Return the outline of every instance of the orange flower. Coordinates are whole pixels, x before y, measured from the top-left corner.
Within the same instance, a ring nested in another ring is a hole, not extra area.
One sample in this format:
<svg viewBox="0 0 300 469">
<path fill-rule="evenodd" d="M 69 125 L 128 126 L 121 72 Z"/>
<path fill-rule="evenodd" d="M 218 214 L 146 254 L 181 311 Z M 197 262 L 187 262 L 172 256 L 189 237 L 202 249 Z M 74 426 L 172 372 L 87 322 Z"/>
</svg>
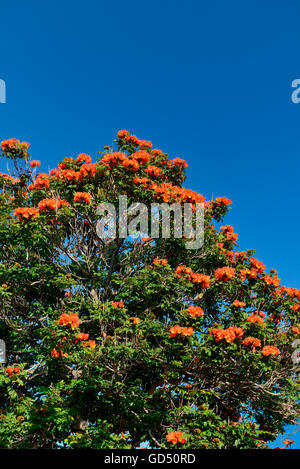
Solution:
<svg viewBox="0 0 300 469">
<path fill-rule="evenodd" d="M 48 189 L 50 186 L 49 177 L 50 176 L 44 173 L 40 173 L 36 179 L 34 183 L 29 185 L 28 188 L 29 191 L 37 189 L 44 189 L 42 188 Z"/>
<path fill-rule="evenodd" d="M 280 354 L 280 350 L 276 347 L 274 346 L 264 346 L 262 350 L 262 354 L 265 356 L 274 355 L 276 356 Z"/>
<path fill-rule="evenodd" d="M 218 197 L 215 199 L 215 203 L 220 206 L 226 206 L 232 204 L 232 201 L 229 199 L 225 197 Z"/>
<path fill-rule="evenodd" d="M 14 371 L 14 368 L 10 366 L 6 368 L 7 374 L 8 372 L 9 377 L 11 377 Z"/>
<path fill-rule="evenodd" d="M 140 318 L 136 317 L 130 317 L 129 320 L 135 325 L 137 325 L 141 320 Z"/>
<path fill-rule="evenodd" d="M 292 440 L 285 439 L 284 442 L 283 442 L 286 447 L 288 447 L 295 443 L 295 442 L 296 441 Z"/>
<path fill-rule="evenodd" d="M 274 287 L 278 287 L 280 283 L 280 279 L 276 276 L 272 277 L 272 276 L 267 275 L 264 277 L 264 281 L 269 285 L 273 285 Z"/>
<path fill-rule="evenodd" d="M 144 164 L 150 161 L 151 157 L 151 156 L 147 151 L 143 150 L 138 150 L 138 151 L 132 154 L 131 157 L 137 161 L 141 164 Z"/>
<path fill-rule="evenodd" d="M 224 340 L 228 343 L 235 342 L 233 341 L 237 338 L 241 338 L 242 337 L 244 332 L 242 328 L 240 327 L 232 326 L 226 329 L 219 328 L 215 328 L 211 329 L 210 334 L 215 336 L 216 343 L 221 341 Z"/>
<path fill-rule="evenodd" d="M 106 164 L 104 165 L 116 166 L 123 163 L 127 158 L 126 153 L 122 152 L 113 152 L 104 155 L 101 161 L 101 163 Z"/>
<path fill-rule="evenodd" d="M 84 333 L 80 332 L 81 333 L 78 333 L 75 337 L 80 340 L 84 340 L 84 341 L 88 340 L 89 336 L 89 334 L 88 333 Z"/>
<path fill-rule="evenodd" d="M 21 142 L 17 139 L 13 138 L 10 139 L 1 141 L 1 148 L 4 153 L 10 152 L 12 150 L 27 150 L 30 145 L 29 143 L 25 142 Z"/>
<path fill-rule="evenodd" d="M 59 353 L 55 348 L 53 349 L 52 349 L 51 353 L 52 357 L 57 358 L 61 355 Z"/>
<path fill-rule="evenodd" d="M 129 160 L 131 159 L 126 158 L 122 163 L 125 168 L 130 170 L 131 172 L 135 172 L 139 169 L 139 165 L 138 161 L 137 161 L 133 159 Z"/>
<path fill-rule="evenodd" d="M 113 302 L 112 304 L 113 308 L 124 308 L 125 306 L 123 301 L 119 301 L 121 302 Z"/>
<path fill-rule="evenodd" d="M 86 202 L 84 203 L 88 204 L 90 203 L 92 199 L 92 195 L 86 192 L 76 192 L 74 196 L 74 202 Z"/>
<path fill-rule="evenodd" d="M 152 155 L 156 156 L 160 156 L 164 154 L 162 150 L 158 149 L 153 149 L 152 151 Z"/>
<path fill-rule="evenodd" d="M 66 326 L 70 325 L 72 330 L 79 327 L 80 322 L 81 322 L 77 314 L 73 313 L 62 313 L 59 319 L 59 325 L 63 325 Z"/>
<path fill-rule="evenodd" d="M 42 212 L 52 210 L 57 210 L 63 206 L 65 206 L 63 205 L 69 206 L 69 203 L 67 201 L 63 200 L 56 199 L 52 198 L 49 198 L 41 200 L 38 205 L 40 212 Z"/>
<path fill-rule="evenodd" d="M 210 285 L 210 277 L 207 275 L 206 275 L 199 273 L 192 273 L 190 276 L 190 281 L 191 279 L 192 283 L 199 284 L 202 289 L 208 288 Z"/>
<path fill-rule="evenodd" d="M 191 317 L 203 317 L 204 313 L 203 309 L 201 307 L 195 306 L 189 306 L 189 308 L 187 310 Z"/>
<path fill-rule="evenodd" d="M 86 164 L 84 163 L 81 167 L 79 173 L 80 173 L 80 177 L 82 177 L 87 176 L 85 177 L 91 176 L 95 176 L 96 172 L 96 164 Z"/>
<path fill-rule="evenodd" d="M 260 261 L 254 258 L 251 258 L 249 259 L 251 264 L 254 269 L 261 273 L 265 271 L 266 266 Z"/>
<path fill-rule="evenodd" d="M 248 280 L 257 278 L 258 272 L 256 269 L 242 269 L 241 272 L 241 280 L 244 281 L 247 279 L 249 279 Z"/>
<path fill-rule="evenodd" d="M 38 160 L 34 160 L 30 162 L 30 165 L 32 168 L 37 167 L 41 165 L 41 162 Z"/>
<path fill-rule="evenodd" d="M 227 281 L 235 276 L 235 269 L 230 267 L 221 267 L 223 268 L 218 268 L 215 272 L 215 276 L 218 280 Z"/>
<path fill-rule="evenodd" d="M 191 275 L 193 272 L 191 268 L 189 267 L 183 266 L 185 265 L 181 265 L 177 267 L 175 273 L 176 271 L 177 276 L 180 277 L 181 277 L 182 274 L 186 274 Z"/>
<path fill-rule="evenodd" d="M 29 208 L 18 208 L 14 210 L 14 216 L 17 217 L 18 217 L 19 221 L 28 221 L 37 217 L 39 213 L 39 211 L 37 208 L 31 207 L 27 207 Z"/>
<path fill-rule="evenodd" d="M 131 144 L 134 146 L 138 146 L 140 142 L 138 138 L 134 135 L 129 135 L 129 133 L 125 135 L 125 139 Z"/>
<path fill-rule="evenodd" d="M 152 142 L 151 141 L 141 140 L 139 142 L 139 147 L 142 148 L 149 148 L 149 150 L 152 146 Z"/>
<path fill-rule="evenodd" d="M 252 323 L 263 324 L 264 322 L 264 313 L 260 313 L 262 312 L 258 313 L 252 313 L 249 317 L 248 315 L 247 321 Z"/>
<path fill-rule="evenodd" d="M 84 154 L 85 153 L 80 153 L 77 158 L 77 162 L 78 162 L 82 163 L 80 162 L 89 163 L 87 164 L 91 163 L 92 159 L 91 159 L 90 155 Z"/>
<path fill-rule="evenodd" d="M 293 334 L 296 334 L 294 335 L 300 334 L 300 328 L 296 326 L 294 328 L 293 326 L 291 330 Z"/>
<path fill-rule="evenodd" d="M 246 305 L 247 304 L 238 300 L 234 300 L 232 304 L 233 306 L 238 307 L 245 307 Z"/>
<path fill-rule="evenodd" d="M 172 431 L 167 434 L 166 439 L 167 441 L 173 443 L 171 444 L 175 444 L 179 443 L 183 444 L 186 442 L 186 438 L 183 438 L 184 432 L 176 431 Z"/>
<path fill-rule="evenodd" d="M 83 343 L 83 347 L 85 348 L 90 347 L 88 348 L 95 349 L 96 347 L 96 341 L 94 340 L 89 340 Z"/>
<path fill-rule="evenodd" d="M 178 325 L 177 325 L 170 327 L 170 337 L 174 337 L 179 334 L 183 335 L 184 336 L 190 336 L 194 334 L 195 334 L 195 332 L 192 327 L 182 327 Z"/>
<path fill-rule="evenodd" d="M 233 228 L 231 225 L 227 225 L 223 227 L 220 227 L 221 231 L 223 232 L 227 239 L 228 240 L 233 242 L 234 244 L 237 240 L 238 236 L 235 232 L 234 234 Z"/>
<path fill-rule="evenodd" d="M 182 159 L 177 157 L 178 158 L 173 159 L 172 161 L 173 165 L 178 166 L 180 168 L 184 168 L 184 169 L 188 167 L 188 165 L 186 161 Z"/>
<path fill-rule="evenodd" d="M 155 258 L 153 261 L 153 265 L 156 266 L 158 266 L 167 265 L 168 263 L 167 259 L 163 259 Z"/>
<path fill-rule="evenodd" d="M 146 172 L 147 172 L 149 176 L 153 176 L 158 177 L 160 176 L 162 172 L 161 168 L 156 167 L 156 166 L 149 165 L 147 169 L 146 168 Z"/>
<path fill-rule="evenodd" d="M 119 130 L 117 134 L 118 138 L 122 139 L 123 138 L 129 135 L 129 132 L 126 130 Z"/>
<path fill-rule="evenodd" d="M 177 325 L 170 327 L 170 337 L 175 337 L 176 335 L 181 333 L 182 329 L 182 327 L 178 325 Z"/>
<path fill-rule="evenodd" d="M 259 339 L 252 337 L 246 337 L 243 341 L 243 345 L 250 347 L 252 347 L 252 351 L 255 352 L 257 347 L 258 348 L 261 347 L 261 341 Z"/>
</svg>

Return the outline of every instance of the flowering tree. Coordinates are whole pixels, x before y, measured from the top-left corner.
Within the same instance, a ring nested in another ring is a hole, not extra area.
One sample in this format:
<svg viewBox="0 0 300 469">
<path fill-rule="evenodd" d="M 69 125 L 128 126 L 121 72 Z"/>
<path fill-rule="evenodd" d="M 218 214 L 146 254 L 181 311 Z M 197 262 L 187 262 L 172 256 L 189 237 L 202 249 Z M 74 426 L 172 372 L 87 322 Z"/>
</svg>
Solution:
<svg viewBox="0 0 300 469">
<path fill-rule="evenodd" d="M 0 174 L 0 336 L 7 346 L 7 364 L 0 369 L 0 447 L 6 448 L 137 448 L 145 442 L 155 448 L 247 448 L 264 447 L 297 418 L 299 396 L 293 342 L 299 335 L 300 290 L 282 286 L 273 269 L 268 275 L 262 262 L 253 257 L 254 251 L 241 252 L 236 249 L 237 235 L 229 225 L 216 228 L 213 223 L 220 223 L 232 202 L 223 196 L 207 202 L 202 195 L 182 187 L 186 162 L 178 157 L 171 161 L 165 152 L 152 148 L 152 142 L 141 140 L 125 131 L 118 131 L 117 152 L 107 146 L 94 164 L 89 155 L 81 154 L 76 158 L 67 158 L 48 174 L 39 172 L 40 161 L 30 160 L 29 144 L 12 139 L 1 142 L 2 156 L 11 160 L 10 174 Z M 140 201 L 149 206 L 152 202 L 205 203 L 205 230 L 204 247 L 196 250 L 186 250 L 187 238 L 130 239 L 121 237 L 102 239 L 97 232 L 97 208 L 102 201 L 117 205 L 120 194 L 126 194 L 129 201 Z"/>
</svg>

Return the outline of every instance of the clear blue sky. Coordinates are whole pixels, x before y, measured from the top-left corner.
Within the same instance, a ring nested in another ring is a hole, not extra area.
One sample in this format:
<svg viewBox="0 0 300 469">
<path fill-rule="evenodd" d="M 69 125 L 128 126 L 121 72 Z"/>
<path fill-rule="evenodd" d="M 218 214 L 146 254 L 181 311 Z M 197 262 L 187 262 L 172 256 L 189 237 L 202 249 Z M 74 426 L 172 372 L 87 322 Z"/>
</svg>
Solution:
<svg viewBox="0 0 300 469">
<path fill-rule="evenodd" d="M 299 232 L 300 106 L 291 102 L 291 81 L 300 77 L 299 28 L 300 3 L 296 1 L 222 1 L 206 2 L 199 0 L 179 2 L 167 0 L 129 1 L 19 1 L 1 3 L 1 49 L 0 78 L 5 80 L 7 87 L 7 104 L 0 104 L 0 139 L 14 137 L 31 142 L 32 157 L 43 160 L 43 170 L 56 165 L 63 157 L 85 152 L 95 157 L 96 151 L 111 143 L 117 131 L 124 128 L 144 139 L 148 139 L 171 155 L 185 158 L 189 162 L 187 186 L 207 196 L 227 196 L 235 203 L 227 221 L 239 233 L 240 249 L 255 248 L 258 256 L 267 266 L 278 269 L 282 284 L 300 288 L 299 268 L 300 254 Z"/>
</svg>

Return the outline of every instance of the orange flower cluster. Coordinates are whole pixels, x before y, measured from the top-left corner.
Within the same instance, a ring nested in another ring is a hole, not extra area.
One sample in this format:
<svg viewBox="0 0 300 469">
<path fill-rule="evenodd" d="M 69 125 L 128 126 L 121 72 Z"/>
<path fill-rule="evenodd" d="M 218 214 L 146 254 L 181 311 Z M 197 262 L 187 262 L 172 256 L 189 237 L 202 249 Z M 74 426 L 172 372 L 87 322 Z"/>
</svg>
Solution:
<svg viewBox="0 0 300 469">
<path fill-rule="evenodd" d="M 73 330 L 79 327 L 80 322 L 81 322 L 77 314 L 73 313 L 62 313 L 59 319 L 59 325 L 63 325 L 66 326 L 70 325 L 72 330 Z"/>
<path fill-rule="evenodd" d="M 143 150 L 139 150 L 131 155 L 132 159 L 137 161 L 140 164 L 144 164 L 149 162 L 151 158 L 151 156 L 147 151 Z"/>
<path fill-rule="evenodd" d="M 113 308 L 124 308 L 125 306 L 123 301 L 119 301 L 121 302 L 113 302 L 112 305 Z"/>
<path fill-rule="evenodd" d="M 128 158 L 124 160 L 123 163 L 122 163 L 125 168 L 134 173 L 135 172 L 139 169 L 139 165 L 138 161 L 137 161 L 133 159 L 128 159 Z"/>
<path fill-rule="evenodd" d="M 234 277 L 236 272 L 234 268 L 230 267 L 221 267 L 223 268 L 218 268 L 215 272 L 215 278 L 222 281 L 227 281 Z"/>
<path fill-rule="evenodd" d="M 249 317 L 248 315 L 247 321 L 254 324 L 255 323 L 259 324 L 263 324 L 264 323 L 264 319 L 265 315 L 263 312 L 254 312 L 256 313 L 252 313 Z"/>
<path fill-rule="evenodd" d="M 249 279 L 248 280 L 257 278 L 258 274 L 258 271 L 255 269 L 242 269 L 241 272 L 241 280 L 244 281 L 247 279 Z"/>
<path fill-rule="evenodd" d="M 246 337 L 243 341 L 243 345 L 247 346 L 248 347 L 252 347 L 252 351 L 255 352 L 256 350 L 256 348 L 260 348 L 261 346 L 261 341 L 259 339 L 252 337 Z"/>
<path fill-rule="evenodd" d="M 18 217 L 19 221 L 28 221 L 37 217 L 39 213 L 39 211 L 37 208 L 31 207 L 26 207 L 24 208 L 19 208 L 15 209 L 13 213 L 15 217 Z"/>
<path fill-rule="evenodd" d="M 185 169 L 189 166 L 188 165 L 186 161 L 182 159 L 177 157 L 178 158 L 173 159 L 172 162 L 174 166 L 179 166 L 177 167 Z"/>
<path fill-rule="evenodd" d="M 296 441 L 292 440 L 285 439 L 283 443 L 284 443 L 284 444 L 287 448 L 295 443 L 295 442 Z"/>
<path fill-rule="evenodd" d="M 193 204 L 200 203 L 204 202 L 205 198 L 204 196 L 194 191 L 177 186 L 173 185 L 174 184 L 164 182 L 160 184 L 158 184 L 144 177 L 140 178 L 137 177 L 132 181 L 136 184 L 141 184 L 145 187 L 149 189 L 154 191 L 154 196 L 157 198 L 161 198 L 165 203 L 172 201 L 180 203 L 189 203 Z"/>
<path fill-rule="evenodd" d="M 245 307 L 246 305 L 247 304 L 238 300 L 234 300 L 232 304 L 233 306 L 238 307 Z"/>
<path fill-rule="evenodd" d="M 217 197 L 214 201 L 216 205 L 221 206 L 225 206 L 233 204 L 231 203 L 233 202 L 229 199 L 225 197 Z"/>
<path fill-rule="evenodd" d="M 88 348 L 88 347 L 92 349 L 95 349 L 96 347 L 96 341 L 94 340 L 88 340 L 84 342 L 83 345 L 84 348 Z"/>
<path fill-rule="evenodd" d="M 162 156 L 164 154 L 162 150 L 158 149 L 152 149 L 152 152 L 151 152 L 153 156 Z"/>
<path fill-rule="evenodd" d="M 191 282 L 195 284 L 199 284 L 202 289 L 208 288 L 210 285 L 210 283 L 211 281 L 209 276 L 201 273 L 192 273 L 190 277 Z"/>
<path fill-rule="evenodd" d="M 48 198 L 40 201 L 38 205 L 40 212 L 43 212 L 51 210 L 57 210 L 63 206 L 69 206 L 69 203 L 66 201 L 53 198 Z"/>
<path fill-rule="evenodd" d="M 175 444 L 179 443 L 183 444 L 187 441 L 186 438 L 183 438 L 184 432 L 176 431 L 172 431 L 167 434 L 166 439 L 169 442 L 173 444 Z"/>
<path fill-rule="evenodd" d="M 63 169 L 61 170 L 53 169 L 49 172 L 52 178 L 52 180 L 59 180 L 64 181 L 66 180 L 70 182 L 80 181 L 81 180 L 81 176 L 80 171 L 77 171 L 69 169 Z"/>
<path fill-rule="evenodd" d="M 26 142 L 21 142 L 17 139 L 13 138 L 10 139 L 1 141 L 1 148 L 4 154 L 5 153 L 9 152 L 12 150 L 26 150 L 29 148 L 30 144 Z"/>
<path fill-rule="evenodd" d="M 74 195 L 74 202 L 83 202 L 87 204 L 89 204 L 90 203 L 92 199 L 92 195 L 86 192 L 76 192 Z"/>
<path fill-rule="evenodd" d="M 74 337 L 76 337 L 75 341 L 76 344 L 77 340 L 76 339 L 83 340 L 83 341 L 87 341 L 89 339 L 89 335 L 90 334 L 81 332 L 79 333 Z"/>
<path fill-rule="evenodd" d="M 249 258 L 252 268 L 256 270 L 257 272 L 262 273 L 265 271 L 266 266 L 260 261 L 254 258 Z"/>
<path fill-rule="evenodd" d="M 194 334 L 195 334 L 195 332 L 192 327 L 182 327 L 178 325 L 177 325 L 170 327 L 170 337 L 174 337 L 178 335 L 178 334 L 184 336 L 190 336 Z"/>
<path fill-rule="evenodd" d="M 79 173 L 78 179 L 82 181 L 82 177 L 88 177 L 95 176 L 97 171 L 97 167 L 96 164 L 86 164 L 84 163 L 81 167 Z"/>
<path fill-rule="evenodd" d="M 119 165 L 121 165 L 132 172 L 136 172 L 139 168 L 139 163 L 137 159 L 131 158 L 132 159 L 127 158 L 127 157 L 126 153 L 118 152 L 114 152 L 109 154 L 104 155 L 101 161 L 101 163 L 105 165 L 106 166 L 115 167 Z"/>
<path fill-rule="evenodd" d="M 275 287 L 278 287 L 280 283 L 280 279 L 276 276 L 265 275 L 264 280 L 268 285 L 271 285 Z"/>
<path fill-rule="evenodd" d="M 20 179 L 19 178 L 15 178 L 9 175 L 2 173 L 0 173 L 0 177 L 2 177 L 7 183 L 8 181 L 11 182 L 13 184 L 19 183 L 20 181 Z"/>
<path fill-rule="evenodd" d="M 28 188 L 29 191 L 34 190 L 44 189 L 48 189 L 50 186 L 49 177 L 50 176 L 44 173 L 40 173 L 37 177 L 34 183 L 29 185 Z"/>
<path fill-rule="evenodd" d="M 160 176 L 162 172 L 161 168 L 155 167 L 157 166 L 149 165 L 146 170 L 149 176 L 159 177 Z"/>
<path fill-rule="evenodd" d="M 166 265 L 168 264 L 168 260 L 167 259 L 163 259 L 155 258 L 152 263 L 153 263 L 154 266 L 161 266 Z"/>
<path fill-rule="evenodd" d="M 126 153 L 120 152 L 114 152 L 104 155 L 101 161 L 102 164 L 112 166 L 116 166 L 123 163 L 123 161 L 127 159 L 127 157 Z"/>
<path fill-rule="evenodd" d="M 244 332 L 242 328 L 236 326 L 232 326 L 226 329 L 219 328 L 215 328 L 211 329 L 210 334 L 211 335 L 215 335 L 215 338 L 216 342 L 220 342 L 220 341 L 224 340 L 228 343 L 235 342 L 233 341 L 237 338 L 241 338 L 243 336 Z"/>
<path fill-rule="evenodd" d="M 90 155 L 84 154 L 85 153 L 80 153 L 78 156 L 76 161 L 80 163 L 87 163 L 87 164 L 91 163 L 92 160 L 91 159 Z"/>
<path fill-rule="evenodd" d="M 140 140 L 134 135 L 130 135 L 128 131 L 126 130 L 119 130 L 117 134 L 118 138 L 121 139 L 125 139 L 126 141 L 134 146 L 138 146 L 141 148 L 150 148 L 152 147 L 152 143 L 149 141 L 144 140 Z"/>
<path fill-rule="evenodd" d="M 291 330 L 293 334 L 297 335 L 300 334 L 300 328 L 297 326 L 293 326 Z"/>
<path fill-rule="evenodd" d="M 190 267 L 183 266 L 185 265 L 181 265 L 176 268 L 176 276 L 179 278 L 183 275 L 185 274 L 189 276 L 194 273 Z"/>
<path fill-rule="evenodd" d="M 187 310 L 191 317 L 203 317 L 204 313 L 203 309 L 200 307 L 191 305 Z"/>
<path fill-rule="evenodd" d="M 137 325 L 141 320 L 140 318 L 136 317 L 130 317 L 129 320 L 134 324 L 132 325 Z"/>
<path fill-rule="evenodd" d="M 12 367 L 10 366 L 6 368 L 6 370 L 9 376 L 10 379 L 13 373 L 18 374 L 20 373 L 20 368 L 18 367 Z"/>
<path fill-rule="evenodd" d="M 273 346 L 264 346 L 262 350 L 262 354 L 265 356 L 273 355 L 276 356 L 280 354 L 280 350 L 277 347 Z"/>
<path fill-rule="evenodd" d="M 187 275 L 187 279 L 193 283 L 198 284 L 199 284 L 202 289 L 208 288 L 210 285 L 210 277 L 207 275 L 200 273 L 194 273 L 190 267 L 187 267 L 183 265 L 181 265 L 176 268 L 176 275 L 179 279 L 183 274 Z"/>
<path fill-rule="evenodd" d="M 69 356 L 68 355 L 65 351 L 64 353 L 63 350 L 59 350 L 59 351 L 55 348 L 53 348 L 51 352 L 51 356 L 55 358 L 63 357 L 62 358 Z"/>
<path fill-rule="evenodd" d="M 220 227 L 221 231 L 223 232 L 226 237 L 228 241 L 232 241 L 234 243 L 236 242 L 238 238 L 238 234 L 234 233 L 233 228 L 231 225 L 227 225 L 223 227 Z"/>
<path fill-rule="evenodd" d="M 288 297 L 295 298 L 299 301 L 300 301 L 300 290 L 299 290 L 295 288 L 285 287 L 283 286 L 282 288 L 281 286 L 278 292 L 279 293 L 282 295 L 286 294 Z"/>
<path fill-rule="evenodd" d="M 33 160 L 30 162 L 30 166 L 33 168 L 35 167 L 39 167 L 41 164 L 42 163 L 38 160 Z"/>
</svg>

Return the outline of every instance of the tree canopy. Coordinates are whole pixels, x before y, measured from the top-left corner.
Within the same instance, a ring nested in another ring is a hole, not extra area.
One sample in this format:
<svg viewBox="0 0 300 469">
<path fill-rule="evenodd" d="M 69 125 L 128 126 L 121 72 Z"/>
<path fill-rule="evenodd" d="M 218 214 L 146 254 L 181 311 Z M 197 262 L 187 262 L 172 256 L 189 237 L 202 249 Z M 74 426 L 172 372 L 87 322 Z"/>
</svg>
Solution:
<svg viewBox="0 0 300 469">
<path fill-rule="evenodd" d="M 6 342 L 7 363 L 0 368 L 0 448 L 135 448 L 149 445 L 153 448 L 264 448 L 288 425 L 297 421 L 299 389 L 294 341 L 300 337 L 300 290 L 282 286 L 274 268 L 267 274 L 265 265 L 254 257 L 254 250 L 238 251 L 237 236 L 231 225 L 219 226 L 232 202 L 224 196 L 208 200 L 202 195 L 183 187 L 187 163 L 179 157 L 172 159 L 163 150 L 153 149 L 151 141 L 141 140 L 125 131 L 119 131 L 115 143 L 116 148 L 104 147 L 95 163 L 87 153 L 66 158 L 48 173 L 39 172 L 40 161 L 31 159 L 28 143 L 13 139 L 1 141 L 2 157 L 9 159 L 9 174 L 0 174 L 0 338 Z M 129 202 L 140 201 L 149 207 L 152 202 L 204 204 L 204 245 L 198 249 L 186 249 L 187 237 L 177 238 L 123 237 L 101 239 L 97 232 L 97 207 L 106 201 L 117 207 L 120 195 L 126 195 Z"/>
</svg>

